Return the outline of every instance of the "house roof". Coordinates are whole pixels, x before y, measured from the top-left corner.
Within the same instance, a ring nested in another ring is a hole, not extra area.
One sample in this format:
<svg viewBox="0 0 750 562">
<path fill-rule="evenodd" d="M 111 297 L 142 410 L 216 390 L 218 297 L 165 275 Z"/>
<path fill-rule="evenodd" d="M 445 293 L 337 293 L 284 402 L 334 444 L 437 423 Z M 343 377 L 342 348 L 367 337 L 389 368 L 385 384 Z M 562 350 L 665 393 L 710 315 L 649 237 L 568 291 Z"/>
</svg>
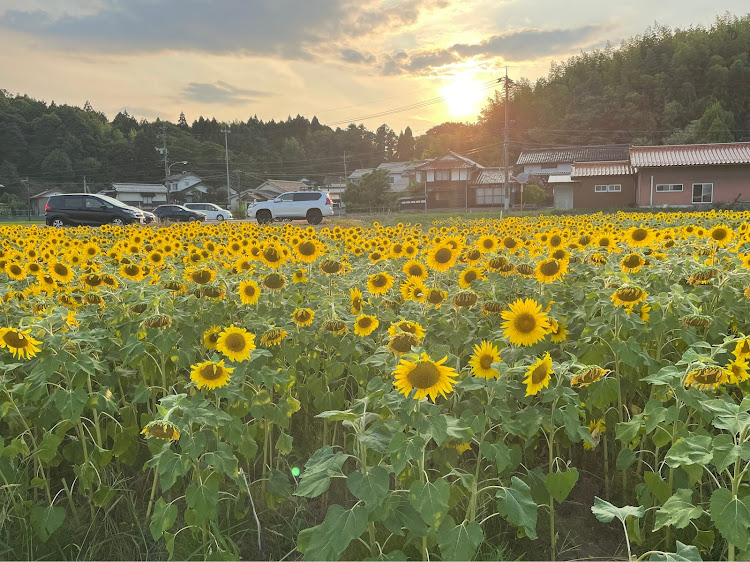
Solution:
<svg viewBox="0 0 750 562">
<path fill-rule="evenodd" d="M 43 197 L 48 197 L 54 194 L 62 194 L 63 192 L 58 189 L 50 189 L 38 193 L 30 197 L 30 199 L 42 198 Z"/>
<path fill-rule="evenodd" d="M 430 162 L 435 159 L 433 158 L 428 158 L 430 159 L 420 160 L 416 160 L 412 162 L 407 166 L 406 171 L 410 171 L 415 170 L 424 164 Z"/>
<path fill-rule="evenodd" d="M 399 177 L 394 183 L 389 185 L 390 191 L 396 193 L 401 193 L 406 191 L 410 185 L 410 181 L 408 177 Z"/>
<path fill-rule="evenodd" d="M 472 182 L 472 185 L 486 185 L 503 184 L 505 181 L 505 172 L 502 168 L 496 167 L 494 168 L 484 168 L 478 171 L 477 175 Z M 508 181 L 515 181 L 515 178 L 511 174 Z"/>
<path fill-rule="evenodd" d="M 112 189 L 118 193 L 167 193 L 167 188 L 161 184 L 151 184 L 129 183 L 112 183 Z"/>
<path fill-rule="evenodd" d="M 324 177 L 323 185 L 333 185 L 337 186 L 339 185 L 346 186 L 346 179 L 342 174 L 341 176 L 335 175 L 329 175 Z"/>
<path fill-rule="evenodd" d="M 374 168 L 367 168 L 363 169 L 357 169 L 352 172 L 347 178 L 351 180 L 356 179 L 360 179 L 365 175 L 370 173 L 374 171 Z"/>
<path fill-rule="evenodd" d="M 631 147 L 630 152 L 630 159 L 634 167 L 688 166 L 713 165 L 750 164 L 750 143 L 719 143 L 715 144 L 676 145 Z"/>
<path fill-rule="evenodd" d="M 191 172 L 183 171 L 184 172 L 176 173 L 178 172 L 173 173 L 168 177 L 168 181 L 178 181 L 186 177 L 191 176 L 197 178 L 200 182 L 200 178 L 198 176 Z"/>
<path fill-rule="evenodd" d="M 450 154 L 426 162 L 415 169 L 420 170 L 426 170 L 474 168 L 483 168 L 483 166 L 471 160 L 452 151 L 448 151 Z"/>
<path fill-rule="evenodd" d="M 379 165 L 376 169 L 384 169 L 388 170 L 392 174 L 400 174 L 404 172 L 409 166 L 409 162 L 384 162 Z"/>
<path fill-rule="evenodd" d="M 580 183 L 579 181 L 573 180 L 571 176 L 566 174 L 558 174 L 556 175 L 550 175 L 548 179 L 548 183 L 551 184 L 576 183 Z"/>
<path fill-rule="evenodd" d="M 629 161 L 625 160 L 624 161 L 602 162 L 577 162 L 573 164 L 570 176 L 575 177 L 613 176 L 618 175 L 633 175 L 635 172 Z"/>
<path fill-rule="evenodd" d="M 280 180 L 272 179 L 268 179 L 256 188 L 256 191 L 261 190 L 267 184 L 283 192 L 299 191 L 308 189 L 309 187 L 306 183 L 299 181 Z"/>
<path fill-rule="evenodd" d="M 613 161 L 628 160 L 628 145 L 609 145 L 607 146 L 576 146 L 522 151 L 517 161 L 516 165 L 549 164 L 584 162 Z"/>
</svg>

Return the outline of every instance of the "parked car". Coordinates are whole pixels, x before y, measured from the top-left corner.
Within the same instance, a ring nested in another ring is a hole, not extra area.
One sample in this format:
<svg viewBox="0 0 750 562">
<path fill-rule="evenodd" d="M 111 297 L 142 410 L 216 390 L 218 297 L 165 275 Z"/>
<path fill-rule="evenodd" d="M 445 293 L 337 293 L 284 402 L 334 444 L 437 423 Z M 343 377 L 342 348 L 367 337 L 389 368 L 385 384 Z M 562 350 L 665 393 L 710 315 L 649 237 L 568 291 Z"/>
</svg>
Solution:
<svg viewBox="0 0 750 562">
<path fill-rule="evenodd" d="M 185 203 L 183 207 L 196 211 L 204 213 L 208 220 L 215 220 L 220 221 L 227 220 L 231 220 L 233 217 L 230 211 L 212 203 Z"/>
<path fill-rule="evenodd" d="M 248 209 L 249 218 L 255 218 L 259 224 L 269 223 L 275 220 L 292 219 L 306 219 L 309 224 L 317 225 L 321 222 L 324 216 L 333 216 L 333 210 L 332 201 L 326 192 L 314 190 L 305 190 L 285 193 L 272 200 L 257 203 Z"/>
<path fill-rule="evenodd" d="M 100 194 L 79 193 L 52 195 L 45 206 L 45 218 L 47 226 L 61 227 L 67 225 L 91 225 L 96 226 L 106 224 L 121 225 L 144 222 L 143 212 L 137 208 L 131 207 L 116 199 Z"/>
<path fill-rule="evenodd" d="M 191 210 L 181 205 L 172 204 L 170 205 L 161 205 L 155 208 L 153 212 L 158 217 L 160 221 L 168 220 L 180 222 L 206 221 L 206 215 L 201 212 Z"/>
<path fill-rule="evenodd" d="M 144 216 L 144 223 L 148 224 L 157 222 L 158 220 L 155 214 L 149 211 L 143 210 L 141 210 Z"/>
</svg>

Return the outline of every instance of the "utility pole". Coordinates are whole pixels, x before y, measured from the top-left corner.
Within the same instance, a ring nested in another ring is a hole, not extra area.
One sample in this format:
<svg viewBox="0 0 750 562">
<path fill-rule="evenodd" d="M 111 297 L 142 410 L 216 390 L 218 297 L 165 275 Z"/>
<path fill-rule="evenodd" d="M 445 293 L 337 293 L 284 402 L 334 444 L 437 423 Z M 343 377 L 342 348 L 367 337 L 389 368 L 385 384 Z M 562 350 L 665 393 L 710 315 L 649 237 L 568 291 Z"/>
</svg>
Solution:
<svg viewBox="0 0 750 562">
<path fill-rule="evenodd" d="M 84 193 L 88 193 L 88 189 L 86 180 L 86 176 L 85 175 L 83 179 L 84 187 Z"/>
<path fill-rule="evenodd" d="M 26 186 L 27 194 L 27 215 L 29 222 L 31 219 L 31 197 L 30 186 L 28 176 L 25 180 L 21 180 L 22 182 Z"/>
<path fill-rule="evenodd" d="M 344 177 L 347 178 L 348 178 L 346 160 L 346 151 L 344 150 L 343 160 L 344 162 Z"/>
<path fill-rule="evenodd" d="M 163 141 L 163 151 L 165 171 L 165 183 L 168 183 L 169 179 L 168 153 L 167 146 L 166 123 L 164 123 L 162 127 Z"/>
<path fill-rule="evenodd" d="M 509 95 L 508 72 L 508 68 L 506 65 L 505 70 L 505 76 L 504 85 L 505 89 L 504 118 L 504 190 L 505 208 L 508 209 L 510 204 L 509 183 L 508 146 L 509 148 L 508 127 L 508 117 Z"/>
<path fill-rule="evenodd" d="M 227 187 L 227 210 L 231 210 L 231 200 L 230 177 L 228 161 L 228 134 L 231 132 L 228 127 L 220 131 L 225 135 L 225 155 L 226 165 Z"/>
</svg>

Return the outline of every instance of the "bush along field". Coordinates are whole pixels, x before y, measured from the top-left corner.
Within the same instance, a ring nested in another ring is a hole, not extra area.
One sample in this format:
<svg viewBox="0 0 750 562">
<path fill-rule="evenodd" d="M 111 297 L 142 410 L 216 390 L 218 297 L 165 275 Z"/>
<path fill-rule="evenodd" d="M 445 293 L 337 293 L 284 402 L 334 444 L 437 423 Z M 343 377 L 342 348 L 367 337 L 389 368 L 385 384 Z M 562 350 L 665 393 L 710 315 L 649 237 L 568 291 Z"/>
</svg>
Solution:
<svg viewBox="0 0 750 562">
<path fill-rule="evenodd" d="M 0 225 L 0 557 L 7 559 L 285 559 L 458 560 L 608 558 L 635 560 L 747 560 L 750 550 L 750 214 L 734 212 L 533 217 L 343 228 L 236 224 L 58 229 Z"/>
</svg>

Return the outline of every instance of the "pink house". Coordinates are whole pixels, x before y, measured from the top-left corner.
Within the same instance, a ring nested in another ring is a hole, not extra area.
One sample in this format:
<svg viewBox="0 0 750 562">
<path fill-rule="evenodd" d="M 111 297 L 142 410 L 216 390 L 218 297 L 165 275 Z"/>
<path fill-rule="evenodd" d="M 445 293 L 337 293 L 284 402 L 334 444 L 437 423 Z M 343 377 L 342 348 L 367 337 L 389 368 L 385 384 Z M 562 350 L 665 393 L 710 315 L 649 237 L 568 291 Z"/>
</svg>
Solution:
<svg viewBox="0 0 750 562">
<path fill-rule="evenodd" d="M 750 201 L 750 143 L 726 143 L 718 144 L 649 146 L 630 147 L 630 163 L 636 171 L 635 204 L 640 207 L 683 206 L 709 206 L 713 204 Z"/>
</svg>

